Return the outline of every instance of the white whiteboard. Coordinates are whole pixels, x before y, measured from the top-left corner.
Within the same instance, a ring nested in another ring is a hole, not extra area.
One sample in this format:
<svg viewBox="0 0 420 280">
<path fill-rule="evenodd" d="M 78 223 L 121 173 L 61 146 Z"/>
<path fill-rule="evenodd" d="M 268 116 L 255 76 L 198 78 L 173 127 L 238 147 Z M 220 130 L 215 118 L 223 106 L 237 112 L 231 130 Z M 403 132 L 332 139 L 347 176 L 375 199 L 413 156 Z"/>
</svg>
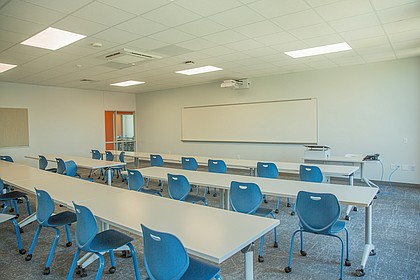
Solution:
<svg viewBox="0 0 420 280">
<path fill-rule="evenodd" d="M 263 102 L 218 105 L 208 106 L 184 107 L 182 111 L 182 141 L 236 142 L 275 143 L 296 143 L 313 144 L 318 142 L 318 126 L 317 99 L 301 99 L 299 100 L 290 100 Z"/>
</svg>

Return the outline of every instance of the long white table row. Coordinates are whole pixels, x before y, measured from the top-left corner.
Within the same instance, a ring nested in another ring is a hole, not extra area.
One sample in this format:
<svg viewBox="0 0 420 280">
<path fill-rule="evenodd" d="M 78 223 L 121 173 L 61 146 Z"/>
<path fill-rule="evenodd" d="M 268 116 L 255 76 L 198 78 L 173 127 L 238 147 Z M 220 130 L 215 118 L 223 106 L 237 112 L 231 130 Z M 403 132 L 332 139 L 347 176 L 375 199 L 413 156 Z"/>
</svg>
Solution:
<svg viewBox="0 0 420 280">
<path fill-rule="evenodd" d="M 248 182 L 252 182 L 258 184 L 264 194 L 279 196 L 284 196 L 293 198 L 297 197 L 298 192 L 302 190 L 305 191 L 323 193 L 332 193 L 337 197 L 340 203 L 359 206 L 365 208 L 365 242 L 360 271 L 363 272 L 369 255 L 374 253 L 375 248 L 372 242 L 372 214 L 373 200 L 377 192 L 377 188 L 372 188 L 331 184 L 306 182 L 265 178 L 239 175 L 214 173 L 209 172 L 195 171 L 161 167 L 147 167 L 138 169 L 145 177 L 164 180 L 167 179 L 167 173 L 185 175 L 191 184 L 203 185 L 218 188 L 222 190 L 222 205 L 230 206 L 225 201 L 229 201 L 227 190 L 229 190 L 231 181 Z"/>
<path fill-rule="evenodd" d="M 104 223 L 119 227 L 141 236 L 142 234 L 140 225 L 144 224 L 152 228 L 173 233 L 181 239 L 189 253 L 212 262 L 221 263 L 242 249 L 245 257 L 245 279 L 253 279 L 253 249 L 243 250 L 270 230 L 279 225 L 279 220 L 264 218 L 227 211 L 220 209 L 198 205 L 194 205 L 166 198 L 157 197 L 146 194 L 108 186 L 41 170 L 28 166 L 16 164 L 2 164 L 0 168 L 0 177 L 8 184 L 34 194 L 34 188 L 46 190 L 56 202 L 73 209 L 72 201 L 89 207 L 97 218 Z"/>
</svg>

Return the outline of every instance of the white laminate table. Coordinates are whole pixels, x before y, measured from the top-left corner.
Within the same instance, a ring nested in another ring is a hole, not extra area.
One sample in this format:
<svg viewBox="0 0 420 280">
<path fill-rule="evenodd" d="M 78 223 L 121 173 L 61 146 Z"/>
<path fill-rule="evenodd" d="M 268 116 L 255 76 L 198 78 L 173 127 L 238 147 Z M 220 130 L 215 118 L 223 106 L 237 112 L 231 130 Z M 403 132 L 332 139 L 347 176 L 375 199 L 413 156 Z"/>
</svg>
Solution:
<svg viewBox="0 0 420 280">
<path fill-rule="evenodd" d="M 372 208 L 373 200 L 377 192 L 376 188 L 330 184 L 305 182 L 297 181 L 276 179 L 237 175 L 185 170 L 161 167 L 147 167 L 138 169 L 145 177 L 157 179 L 167 179 L 168 173 L 185 175 L 191 184 L 205 185 L 222 189 L 222 206 L 223 208 L 226 196 L 227 206 L 229 206 L 229 200 L 228 195 L 223 194 L 230 188 L 231 181 L 248 182 L 252 182 L 258 184 L 264 194 L 285 196 L 293 198 L 297 197 L 298 191 L 305 191 L 323 193 L 331 193 L 335 195 L 340 203 L 365 207 L 365 241 L 364 250 L 361 263 L 361 269 L 356 270 L 362 273 L 366 265 L 368 256 L 375 253 L 375 248 L 372 242 Z"/>
<path fill-rule="evenodd" d="M 221 263 L 239 251 L 244 252 L 245 262 L 245 280 L 253 279 L 253 256 L 252 243 L 280 224 L 278 220 L 265 218 L 233 212 L 225 211 L 221 209 L 186 203 L 119 188 L 115 188 L 96 183 L 54 173 L 23 165 L 13 165 L 0 167 L 0 177 L 7 183 L 21 189 L 34 193 L 34 188 L 45 190 L 49 193 L 55 202 L 60 203 L 72 209 L 72 201 L 89 207 L 101 224 L 101 228 L 106 228 L 113 225 L 142 236 L 141 223 L 154 229 L 170 232 L 178 236 L 182 241 L 189 253 L 213 262 Z M 85 261 L 89 261 L 89 258 L 81 258 Z M 90 262 L 83 262 L 84 267 Z"/>
<path fill-rule="evenodd" d="M 108 174 L 108 178 L 111 178 L 111 168 L 114 167 L 119 167 L 127 165 L 125 164 L 127 163 L 119 162 L 102 160 L 98 160 L 90 158 L 82 157 L 78 156 L 60 155 L 51 154 L 47 154 L 46 156 L 45 154 L 46 159 L 51 162 L 56 162 L 56 158 L 60 158 L 64 160 L 65 162 L 71 160 L 75 162 L 78 167 L 82 168 L 91 169 L 89 170 L 99 169 L 103 168 L 107 170 Z M 24 156 L 27 158 L 34 159 L 38 159 L 38 156 Z M 111 180 L 108 180 L 108 184 L 111 185 Z"/>
</svg>

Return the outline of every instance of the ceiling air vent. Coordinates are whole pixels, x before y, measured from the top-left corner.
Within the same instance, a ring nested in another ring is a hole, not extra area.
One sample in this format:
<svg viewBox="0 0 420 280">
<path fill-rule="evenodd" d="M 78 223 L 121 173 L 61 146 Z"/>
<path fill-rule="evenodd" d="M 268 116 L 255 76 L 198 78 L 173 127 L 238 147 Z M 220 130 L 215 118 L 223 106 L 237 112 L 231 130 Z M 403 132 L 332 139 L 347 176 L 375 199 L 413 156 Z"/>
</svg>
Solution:
<svg viewBox="0 0 420 280">
<path fill-rule="evenodd" d="M 125 64 L 130 64 L 135 63 L 140 61 L 156 59 L 160 58 L 162 57 L 150 54 L 143 53 L 136 51 L 124 48 L 123 49 L 116 51 L 105 56 L 105 60 L 106 59 L 113 62 Z"/>
</svg>

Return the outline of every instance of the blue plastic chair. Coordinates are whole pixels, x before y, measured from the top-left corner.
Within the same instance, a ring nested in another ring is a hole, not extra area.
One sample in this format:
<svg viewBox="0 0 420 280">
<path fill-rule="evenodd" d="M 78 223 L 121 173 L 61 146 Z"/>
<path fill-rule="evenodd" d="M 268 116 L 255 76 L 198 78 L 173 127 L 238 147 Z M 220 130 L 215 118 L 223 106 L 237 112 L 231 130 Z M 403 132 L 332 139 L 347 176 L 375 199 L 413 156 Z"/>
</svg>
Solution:
<svg viewBox="0 0 420 280">
<path fill-rule="evenodd" d="M 341 211 L 339 203 L 335 195 L 326 193 L 315 193 L 300 191 L 296 199 L 295 210 L 300 220 L 299 228 L 292 235 L 289 259 L 289 265 L 285 268 L 285 272 L 288 273 L 292 271 L 292 260 L 295 236 L 299 231 L 301 239 L 301 248 L 300 252 L 302 256 L 308 255 L 304 249 L 304 239 L 303 232 L 336 237 L 341 241 L 341 266 L 340 279 L 343 279 L 344 273 L 344 266 L 350 266 L 351 264 L 349 260 L 349 235 L 345 221 L 338 221 Z M 341 237 L 336 235 L 344 229 L 346 233 L 346 258 L 344 261 L 344 243 Z"/>
<path fill-rule="evenodd" d="M 323 182 L 323 176 L 322 172 L 319 167 L 315 166 L 304 165 L 300 165 L 300 173 L 299 173 L 301 182 L 302 181 L 311 182 L 315 182 L 319 183 Z"/>
<path fill-rule="evenodd" d="M 1 193 L 2 189 L 7 189 L 2 179 L 0 177 L 0 200 L 3 204 L 3 209 L 2 214 L 6 213 L 9 203 L 11 208 L 10 208 L 9 212 L 12 212 L 16 210 L 16 218 L 18 218 L 20 214 L 19 208 L 18 205 L 18 200 L 24 198 L 26 202 L 28 214 L 29 215 L 33 214 L 30 206 L 30 202 L 28 198 L 27 194 L 19 191 L 9 191 L 5 193 Z"/>
<path fill-rule="evenodd" d="M 136 170 L 127 170 L 128 176 L 128 189 L 140 192 L 162 196 L 161 192 L 158 190 L 150 189 L 146 189 L 142 186 L 144 186 L 144 179 L 140 171 Z"/>
<path fill-rule="evenodd" d="M 277 219 L 272 209 L 262 208 L 260 207 L 263 201 L 262 196 L 261 190 L 257 184 L 253 183 L 240 182 L 232 181 L 231 183 L 229 195 L 230 203 L 234 211 L 242 213 L 250 214 L 263 217 L 271 216 L 273 219 Z M 261 241 L 260 249 L 258 259 L 259 263 L 264 261 L 263 255 L 264 236 L 262 236 Z M 278 247 L 277 229 L 274 227 L 274 247 Z"/>
<path fill-rule="evenodd" d="M 26 250 L 23 247 L 21 238 L 20 229 L 17 221 L 16 220 L 14 215 L 12 215 L 0 213 L 0 224 L 1 224 L 7 221 L 11 221 L 13 223 L 15 230 L 17 238 L 18 246 L 20 255 L 21 254 L 26 254 Z"/>
<path fill-rule="evenodd" d="M 225 173 L 227 172 L 227 168 L 226 163 L 222 160 L 217 160 L 209 159 L 208 162 L 208 172 L 219 173 Z M 213 197 L 215 197 L 217 196 L 217 192 L 215 187 Z M 207 193 L 211 193 L 209 191 L 209 188 L 207 188 Z"/>
<path fill-rule="evenodd" d="M 0 156 L 0 160 L 1 160 L 13 163 L 14 162 L 12 157 L 10 156 L 6 156 L 8 155 L 4 156 Z"/>
<path fill-rule="evenodd" d="M 116 167 L 112 167 L 112 168 L 115 172 L 117 174 L 117 178 L 119 178 L 121 175 L 122 181 L 123 183 L 126 179 L 124 175 L 123 177 L 122 171 L 126 171 L 126 166 L 124 165 L 125 166 Z M 123 151 L 119 154 L 118 158 L 121 163 L 125 163 L 125 152 Z"/>
<path fill-rule="evenodd" d="M 66 170 L 66 175 L 72 177 L 76 177 L 85 180 L 93 182 L 95 180 L 92 178 L 82 178 L 80 174 L 78 173 L 77 172 L 77 167 L 76 163 L 72 160 L 65 162 Z"/>
<path fill-rule="evenodd" d="M 40 169 L 52 172 L 57 172 L 57 168 L 51 168 L 47 169 L 48 163 L 47 159 L 43 155 L 39 155 L 39 169 Z"/>
<path fill-rule="evenodd" d="M 221 280 L 222 278 L 219 274 L 220 268 L 189 256 L 181 241 L 173 234 L 156 231 L 147 227 L 142 224 L 143 239 L 144 245 L 144 261 L 147 273 L 151 280 L 198 280 L 196 279 L 205 280 L 216 279 Z"/>
<path fill-rule="evenodd" d="M 205 196 L 191 195 L 189 194 L 191 189 L 191 185 L 190 184 L 185 176 L 181 175 L 168 174 L 168 192 L 170 197 L 177 200 L 189 202 L 194 204 L 201 201 L 207 206 L 208 206 Z"/>
<path fill-rule="evenodd" d="M 271 178 L 278 178 L 279 174 L 277 166 L 273 163 L 269 162 L 258 162 L 257 165 L 257 175 L 258 177 Z M 275 214 L 279 212 L 280 203 L 282 197 L 278 196 L 277 203 L 275 210 Z M 290 207 L 290 198 L 287 198 L 287 207 Z M 265 203 L 267 203 L 266 199 L 266 195 L 265 194 L 263 198 Z"/>
<path fill-rule="evenodd" d="M 150 154 L 150 165 L 153 166 L 160 167 L 164 166 L 164 162 L 162 156 L 157 154 Z M 161 192 L 163 191 L 164 187 L 164 182 L 163 180 L 159 180 L 159 186 L 161 186 Z M 150 182 L 150 178 L 147 179 L 146 187 L 148 187 Z"/>
<path fill-rule="evenodd" d="M 32 259 L 34 250 L 40 233 L 43 227 L 52 228 L 56 231 L 56 235 L 46 264 L 44 270 L 43 274 L 46 275 L 50 274 L 50 268 L 53 258 L 60 236 L 60 232 L 59 227 L 65 227 L 66 232 L 67 236 L 67 240 L 66 247 L 72 246 L 72 242 L 70 230 L 70 224 L 76 222 L 76 216 L 73 212 L 67 211 L 56 214 L 54 214 L 55 207 L 53 201 L 48 193 L 42 190 L 35 189 L 36 193 L 37 205 L 36 217 L 39 224 L 38 228 L 36 232 L 31 246 L 28 254 L 24 260 L 29 261 Z"/>
<path fill-rule="evenodd" d="M 182 157 L 181 159 L 182 167 L 184 170 L 188 170 L 195 171 L 198 169 L 198 165 L 197 160 L 193 157 Z M 197 185 L 196 191 L 196 195 L 198 195 L 199 189 L 199 185 Z"/>
<path fill-rule="evenodd" d="M 103 159 L 103 157 L 102 153 L 98 150 L 93 149 L 92 151 L 91 149 L 92 159 L 101 160 Z M 88 178 L 90 178 L 94 172 L 94 170 L 90 170 L 90 172 L 88 176 Z M 98 178 L 99 180 L 100 178 L 103 174 L 103 170 L 101 167 L 100 172 L 100 174 Z"/>
<path fill-rule="evenodd" d="M 79 258 L 81 251 L 95 253 L 99 258 L 100 262 L 98 271 L 96 276 L 96 280 L 100 280 L 104 266 L 104 258 L 102 253 L 109 252 L 111 263 L 109 271 L 112 275 L 116 270 L 115 263 L 114 250 L 122 246 L 126 245 L 131 249 L 136 279 L 140 280 L 140 272 L 138 268 L 138 263 L 135 249 L 132 244 L 133 238 L 126 235 L 115 230 L 111 229 L 100 232 L 98 232 L 98 227 L 96 219 L 90 210 L 84 206 L 78 205 L 73 202 L 77 218 L 76 230 L 75 232 L 76 238 L 76 243 L 78 247 L 74 257 L 70 271 L 67 279 L 71 280 Z"/>
<path fill-rule="evenodd" d="M 63 159 L 59 158 L 56 158 L 57 168 L 57 174 L 65 174 L 66 172 L 66 165 Z"/>
</svg>

